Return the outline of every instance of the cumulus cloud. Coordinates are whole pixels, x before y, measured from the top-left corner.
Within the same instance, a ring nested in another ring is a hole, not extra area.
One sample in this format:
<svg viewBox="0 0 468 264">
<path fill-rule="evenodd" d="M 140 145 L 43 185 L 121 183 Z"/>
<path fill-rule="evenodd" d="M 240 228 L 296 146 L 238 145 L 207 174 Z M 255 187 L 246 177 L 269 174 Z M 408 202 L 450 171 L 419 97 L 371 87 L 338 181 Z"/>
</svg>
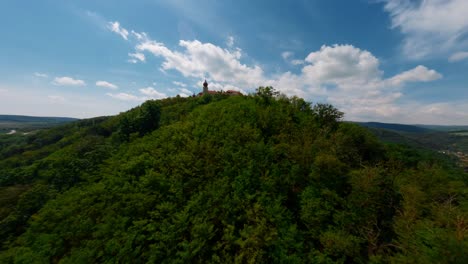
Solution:
<svg viewBox="0 0 468 264">
<path fill-rule="evenodd" d="M 107 93 L 107 95 L 113 98 L 124 101 L 142 101 L 144 100 L 140 97 L 136 96 L 132 94 L 126 93 L 117 93 L 115 94 L 111 93 Z"/>
<path fill-rule="evenodd" d="M 399 110 L 398 113 L 388 118 L 388 121 L 395 122 L 403 122 L 411 124 L 427 124 L 460 125 L 466 125 L 466 120 L 468 120 L 468 101 L 464 100 L 465 101 L 455 101 L 447 102 L 447 101 L 431 103 L 425 103 L 413 101 L 403 103 L 398 106 Z"/>
<path fill-rule="evenodd" d="M 130 58 L 128 61 L 131 63 L 144 62 L 145 62 L 146 59 L 144 54 L 142 53 L 136 52 L 138 53 L 130 53 L 128 54 Z"/>
<path fill-rule="evenodd" d="M 366 93 L 346 93 L 339 91 L 332 92 L 328 100 L 331 103 L 337 106 L 346 113 L 348 119 L 357 121 L 366 120 L 372 120 L 379 116 L 379 120 L 390 117 L 400 113 L 400 109 L 398 105 L 395 104 L 395 101 L 402 97 L 403 93 L 392 91 L 388 92 L 374 91 Z"/>
<path fill-rule="evenodd" d="M 182 92 L 178 94 L 180 97 L 190 97 L 191 95 L 192 94 L 182 93 Z"/>
<path fill-rule="evenodd" d="M 458 53 L 454 53 L 451 57 L 450 55 L 449 62 L 456 62 L 461 61 L 467 59 L 468 59 L 468 52 L 456 52 Z"/>
<path fill-rule="evenodd" d="M 109 82 L 105 81 L 97 81 L 95 85 L 97 86 L 106 88 L 111 89 L 118 89 L 118 86 Z"/>
<path fill-rule="evenodd" d="M 284 60 L 288 60 L 289 58 L 293 56 L 293 53 L 289 51 L 284 51 L 286 52 L 282 52 L 281 55 Z"/>
<path fill-rule="evenodd" d="M 226 43 L 226 45 L 230 48 L 234 47 L 234 42 L 235 40 L 233 36 L 228 36 Z"/>
<path fill-rule="evenodd" d="M 120 35 L 123 39 L 128 40 L 129 32 L 125 28 L 121 27 L 119 22 L 115 21 L 116 22 L 108 22 L 107 28 L 113 32 L 114 32 Z"/>
<path fill-rule="evenodd" d="M 36 72 L 35 71 L 34 76 L 42 78 L 48 78 L 48 75 L 43 73 Z"/>
<path fill-rule="evenodd" d="M 151 40 L 147 40 L 137 45 L 136 49 L 141 52 L 146 51 L 151 53 L 155 56 L 165 58 L 162 66 L 162 70 L 176 70 L 186 77 L 204 78 L 205 77 L 221 82 L 237 83 L 242 86 L 253 87 L 261 85 L 263 80 L 263 71 L 261 67 L 256 65 L 249 66 L 240 62 L 241 54 L 241 50 L 237 49 L 233 51 L 227 50 L 209 43 L 202 43 L 198 40 L 190 41 L 181 40 L 178 45 L 183 48 L 185 52 L 174 51 L 169 49 L 162 43 Z"/>
<path fill-rule="evenodd" d="M 426 0 L 422 1 L 402 0 L 386 0 L 385 10 L 390 14 L 393 28 L 397 28 L 403 33 L 405 37 L 403 45 L 403 49 L 406 56 L 413 59 L 419 59 L 430 56 L 443 54 L 452 52 L 468 46 L 468 39 L 467 35 L 468 31 L 468 1 L 464 0 Z"/>
<path fill-rule="evenodd" d="M 168 96 L 164 93 L 157 91 L 155 88 L 151 87 L 148 87 L 144 88 L 138 89 L 139 95 L 135 95 L 130 93 L 107 93 L 107 95 L 115 99 L 117 99 L 123 101 L 143 102 L 144 101 L 154 99 L 162 99 L 167 97 Z"/>
<path fill-rule="evenodd" d="M 320 50 L 309 54 L 305 60 L 307 64 L 302 70 L 305 78 L 313 82 L 327 84 L 334 84 L 344 88 L 357 88 L 370 85 L 379 81 L 383 73 L 379 68 L 379 60 L 369 52 L 355 47 L 351 45 L 334 45 L 332 46 L 322 46 Z"/>
<path fill-rule="evenodd" d="M 133 29 L 131 32 L 134 37 L 138 40 L 140 41 L 145 40 L 148 38 L 146 33 L 144 32 L 135 32 Z"/>
<path fill-rule="evenodd" d="M 85 86 L 86 84 L 83 80 L 75 79 L 74 79 L 71 77 L 63 76 L 65 77 L 58 77 L 54 78 L 53 82 L 51 82 L 55 85 L 60 86 Z"/>
<path fill-rule="evenodd" d="M 300 65 L 304 64 L 304 61 L 303 60 L 293 59 L 295 60 L 291 60 L 291 64 L 294 65 Z"/>
<path fill-rule="evenodd" d="M 324 89 L 323 93 L 329 102 L 335 105 L 344 111 L 349 119 L 366 120 L 376 119 L 383 120 L 396 116 L 400 116 L 403 111 L 400 100 L 403 98 L 404 94 L 402 90 L 407 83 L 412 82 L 427 82 L 436 80 L 442 78 L 442 75 L 436 71 L 421 65 L 409 70 L 388 78 L 384 78 L 384 73 L 380 68 L 380 63 L 378 59 L 368 51 L 362 50 L 351 45 L 334 45 L 332 46 L 324 46 L 318 51 L 310 53 L 305 60 L 306 64 L 302 70 L 302 76 L 310 83 L 314 83 L 320 86 Z"/>
<path fill-rule="evenodd" d="M 139 89 L 140 93 L 144 95 L 148 99 L 159 99 L 166 98 L 167 96 L 166 94 L 159 92 L 152 87 L 149 87 L 145 88 Z"/>
<path fill-rule="evenodd" d="M 411 70 L 406 71 L 395 76 L 389 79 L 388 82 L 392 85 L 401 85 L 407 82 L 427 82 L 436 80 L 442 78 L 442 75 L 434 70 L 431 70 L 424 66 L 420 65 L 415 68 Z"/>
<path fill-rule="evenodd" d="M 294 53 L 290 51 L 286 51 L 281 53 L 281 58 L 282 56 L 283 60 L 295 66 L 304 64 L 304 60 L 294 59 L 293 60 Z"/>
<path fill-rule="evenodd" d="M 186 87 L 188 86 L 184 83 L 176 81 L 173 81 L 172 83 L 177 86 L 182 87 Z"/>
<path fill-rule="evenodd" d="M 193 94 L 193 92 L 185 88 L 180 88 L 182 89 L 179 89 L 181 93 L 188 94 L 188 95 Z"/>
<path fill-rule="evenodd" d="M 449 122 L 451 120 L 457 120 L 452 122 L 452 124 L 460 124 L 466 120 L 468 120 L 468 102 L 457 101 L 459 102 L 440 102 L 424 105 L 420 105 L 419 109 L 413 116 L 414 120 L 413 122 L 418 122 L 418 120 L 422 120 L 427 119 L 429 115 L 431 118 L 430 123 L 436 123 L 443 124 Z"/>
<path fill-rule="evenodd" d="M 351 45 L 334 45 L 332 46 L 322 46 L 320 50 L 311 53 L 304 59 L 304 65 L 300 74 L 288 72 L 273 77 L 267 84 L 275 87 L 279 87 L 281 91 L 289 95 L 295 95 L 316 101 L 324 100 L 333 104 L 345 112 L 349 120 L 389 120 L 398 115 L 401 121 L 405 119 L 402 113 L 408 108 L 402 109 L 402 105 L 404 94 L 404 85 L 410 82 L 429 82 L 443 77 L 440 73 L 421 65 L 409 70 L 388 78 L 384 78 L 384 73 L 380 68 L 380 61 L 368 51 L 360 49 Z"/>
<path fill-rule="evenodd" d="M 188 97 L 192 95 L 193 93 L 193 92 L 185 88 L 180 88 L 179 91 L 178 95 L 182 97 Z"/>
</svg>

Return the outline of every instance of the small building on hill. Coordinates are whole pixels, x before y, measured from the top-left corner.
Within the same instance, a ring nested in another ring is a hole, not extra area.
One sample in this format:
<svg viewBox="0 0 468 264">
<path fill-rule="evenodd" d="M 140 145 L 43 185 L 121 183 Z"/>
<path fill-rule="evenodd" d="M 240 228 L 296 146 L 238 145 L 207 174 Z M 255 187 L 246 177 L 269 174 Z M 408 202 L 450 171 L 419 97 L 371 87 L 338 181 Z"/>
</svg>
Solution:
<svg viewBox="0 0 468 264">
<path fill-rule="evenodd" d="M 209 90 L 208 86 L 208 82 L 205 80 L 203 84 L 203 91 L 198 94 L 197 96 L 202 96 L 206 94 L 213 94 L 211 95 L 218 94 L 236 95 L 244 95 L 238 91 L 233 90 L 221 91 L 217 91 Z"/>
</svg>

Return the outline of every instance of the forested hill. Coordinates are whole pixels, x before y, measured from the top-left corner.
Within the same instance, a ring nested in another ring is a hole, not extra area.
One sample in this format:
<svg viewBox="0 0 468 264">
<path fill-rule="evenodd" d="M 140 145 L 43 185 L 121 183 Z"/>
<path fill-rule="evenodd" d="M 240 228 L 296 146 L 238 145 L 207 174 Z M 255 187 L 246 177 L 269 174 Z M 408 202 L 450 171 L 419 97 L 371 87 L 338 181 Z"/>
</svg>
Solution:
<svg viewBox="0 0 468 264">
<path fill-rule="evenodd" d="M 279 96 L 273 89 L 261 87 L 256 94 L 247 96 L 207 95 L 202 97 L 174 98 L 148 102 L 118 116 L 81 120 L 24 137 L 0 149 L 0 263 L 349 263 L 468 263 L 468 176 L 437 154 L 419 151 L 399 145 L 384 145 L 365 129 L 355 124 L 340 122 L 342 113 L 329 105 L 320 104 L 312 105 L 301 99 Z"/>
</svg>

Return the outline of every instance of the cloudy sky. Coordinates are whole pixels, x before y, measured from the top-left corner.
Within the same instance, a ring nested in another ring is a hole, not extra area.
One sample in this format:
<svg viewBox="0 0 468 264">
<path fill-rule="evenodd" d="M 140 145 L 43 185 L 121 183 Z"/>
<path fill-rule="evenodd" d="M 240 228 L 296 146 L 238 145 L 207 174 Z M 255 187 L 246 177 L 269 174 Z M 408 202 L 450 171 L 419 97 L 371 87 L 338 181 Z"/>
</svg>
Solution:
<svg viewBox="0 0 468 264">
<path fill-rule="evenodd" d="M 468 124 L 468 0 L 293 0 L 287 1 L 265 0 L 238 0 L 232 1 L 190 0 L 45 0 L 37 1 L 1 0 L 0 7 L 0 114 L 18 114 L 42 116 L 67 116 L 79 118 L 118 114 L 147 100 L 176 96 L 187 96 L 201 91 L 201 84 L 206 77 L 212 90 L 238 90 L 249 94 L 259 86 L 271 85 L 285 94 L 300 96 L 312 102 L 329 102 L 346 113 L 346 120 L 436 124 Z"/>
</svg>

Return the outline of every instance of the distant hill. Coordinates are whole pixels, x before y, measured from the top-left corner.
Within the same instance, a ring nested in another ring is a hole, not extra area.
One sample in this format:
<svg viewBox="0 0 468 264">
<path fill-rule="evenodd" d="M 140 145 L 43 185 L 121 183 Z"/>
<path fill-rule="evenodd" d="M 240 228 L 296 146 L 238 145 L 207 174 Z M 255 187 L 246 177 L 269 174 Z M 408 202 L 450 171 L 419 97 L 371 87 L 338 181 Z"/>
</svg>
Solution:
<svg viewBox="0 0 468 264">
<path fill-rule="evenodd" d="M 398 124 L 390 123 L 370 122 L 357 122 L 359 125 L 370 128 L 378 128 L 397 131 L 403 132 L 418 133 L 422 133 L 431 132 L 431 129 L 424 127 L 413 125 Z"/>
<path fill-rule="evenodd" d="M 388 143 L 405 144 L 416 148 L 429 149 L 437 151 L 447 151 L 468 153 L 468 126 L 453 126 L 431 125 L 412 125 L 372 122 L 355 122 L 355 123 L 367 128 L 376 136 L 381 140 Z"/>
<path fill-rule="evenodd" d="M 79 120 L 75 118 L 63 117 L 37 117 L 33 116 L 11 115 L 0 115 L 0 134 L 8 133 L 11 131 L 17 131 L 28 132 L 34 130 L 48 128 L 58 125 L 71 122 Z"/>
<path fill-rule="evenodd" d="M 468 130 L 468 126 L 451 126 L 433 125 L 414 125 L 416 126 L 432 130 L 442 131 L 449 132 L 459 131 Z"/>
<path fill-rule="evenodd" d="M 0 115 L 0 122 L 10 122 L 31 123 L 59 123 L 70 122 L 78 120 L 79 119 L 74 118 L 64 117 L 39 117 L 33 116 L 13 115 Z"/>
</svg>

